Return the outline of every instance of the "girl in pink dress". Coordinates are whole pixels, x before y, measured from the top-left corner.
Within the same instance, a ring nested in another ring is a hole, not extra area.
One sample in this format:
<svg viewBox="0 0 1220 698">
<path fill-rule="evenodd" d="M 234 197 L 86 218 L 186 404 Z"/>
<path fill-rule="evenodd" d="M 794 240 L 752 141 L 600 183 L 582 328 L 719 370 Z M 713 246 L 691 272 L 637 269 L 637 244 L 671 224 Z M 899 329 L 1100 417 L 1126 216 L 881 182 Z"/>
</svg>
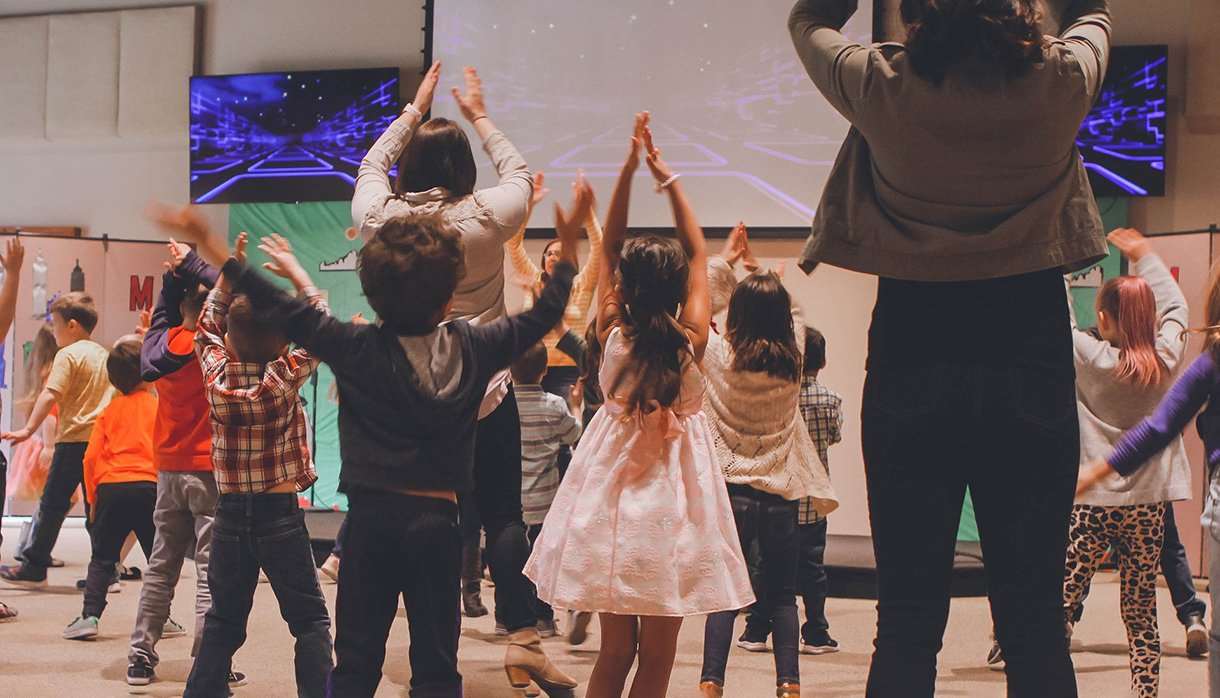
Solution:
<svg viewBox="0 0 1220 698">
<path fill-rule="evenodd" d="M 599 612 L 602 634 L 601 650 L 588 685 L 587 698 L 621 696 L 629 670 L 639 659 L 630 697 L 665 696 L 683 617 L 743 608 L 754 601 L 721 468 L 716 461 L 712 434 L 701 410 L 703 385 L 698 366 L 707 342 L 710 316 L 704 238 L 680 185 L 652 143 L 647 113 L 637 115 L 631 150 L 616 187 L 606 222 L 597 326 L 605 351 L 599 376 L 606 400 L 587 428 L 549 512 L 524 571 L 537 585 L 539 598 L 555 606 Z M 636 238 L 624 244 L 629 195 L 641 148 L 647 149 L 647 163 L 661 190 L 669 195 L 681 247 L 661 237 Z"/>
</svg>

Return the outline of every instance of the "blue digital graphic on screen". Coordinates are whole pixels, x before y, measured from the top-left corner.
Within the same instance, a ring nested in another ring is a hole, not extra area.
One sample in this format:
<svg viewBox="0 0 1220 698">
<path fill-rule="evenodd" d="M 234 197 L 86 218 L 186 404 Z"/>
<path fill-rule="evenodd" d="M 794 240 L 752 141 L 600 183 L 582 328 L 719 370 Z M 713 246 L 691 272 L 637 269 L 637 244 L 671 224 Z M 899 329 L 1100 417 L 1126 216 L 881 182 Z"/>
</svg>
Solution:
<svg viewBox="0 0 1220 698">
<path fill-rule="evenodd" d="M 1108 72 L 1098 102 L 1083 123 L 1077 139 L 1095 194 L 1101 196 L 1160 196 L 1165 194 L 1167 67 L 1167 46 L 1128 46 L 1113 48 Z"/>
<path fill-rule="evenodd" d="M 324 201 L 351 199 L 358 167 L 367 150 L 398 114 L 399 77 L 397 68 L 380 69 L 294 72 L 192 77 L 190 93 L 190 184 L 192 202 L 207 203 Z"/>
</svg>

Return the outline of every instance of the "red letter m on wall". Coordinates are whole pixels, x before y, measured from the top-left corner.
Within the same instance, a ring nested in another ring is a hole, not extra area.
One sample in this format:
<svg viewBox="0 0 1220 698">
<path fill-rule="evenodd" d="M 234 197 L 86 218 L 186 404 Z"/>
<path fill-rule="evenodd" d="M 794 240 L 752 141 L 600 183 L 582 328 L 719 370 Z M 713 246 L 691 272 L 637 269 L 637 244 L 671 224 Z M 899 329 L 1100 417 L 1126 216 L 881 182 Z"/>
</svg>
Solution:
<svg viewBox="0 0 1220 698">
<path fill-rule="evenodd" d="M 150 276 L 141 277 L 137 275 L 131 275 L 130 284 L 129 311 L 134 312 L 152 308 L 153 304 L 153 298 L 154 278 Z"/>
</svg>

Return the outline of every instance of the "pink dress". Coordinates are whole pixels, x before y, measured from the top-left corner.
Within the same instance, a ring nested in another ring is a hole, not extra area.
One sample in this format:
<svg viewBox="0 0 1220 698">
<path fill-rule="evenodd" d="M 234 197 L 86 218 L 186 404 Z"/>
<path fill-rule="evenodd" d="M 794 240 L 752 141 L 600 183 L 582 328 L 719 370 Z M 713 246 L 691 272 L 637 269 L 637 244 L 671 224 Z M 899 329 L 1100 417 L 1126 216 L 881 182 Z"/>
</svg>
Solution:
<svg viewBox="0 0 1220 698">
<path fill-rule="evenodd" d="M 693 362 L 684 373 L 679 399 L 670 409 L 656 409 L 645 416 L 627 413 L 621 400 L 609 394 L 584 434 L 549 511 L 524 572 L 537 585 L 539 598 L 560 608 L 628 615 L 687 616 L 744 608 L 754 600 L 723 475 L 715 457 L 713 437 L 702 411 L 703 380 Z M 608 392 L 621 372 L 630 369 L 630 345 L 617 328 L 608 337 L 599 377 Z M 630 376 L 615 391 L 621 396 L 630 393 Z"/>
</svg>

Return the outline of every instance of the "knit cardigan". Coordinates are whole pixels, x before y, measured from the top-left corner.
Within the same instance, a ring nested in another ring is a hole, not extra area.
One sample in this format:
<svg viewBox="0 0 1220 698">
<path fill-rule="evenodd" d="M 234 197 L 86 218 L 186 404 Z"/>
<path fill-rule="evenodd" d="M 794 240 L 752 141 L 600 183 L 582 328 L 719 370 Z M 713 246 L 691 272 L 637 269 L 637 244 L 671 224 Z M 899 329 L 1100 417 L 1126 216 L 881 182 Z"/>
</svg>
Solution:
<svg viewBox="0 0 1220 698">
<path fill-rule="evenodd" d="M 799 410 L 800 383 L 786 380 L 761 372 L 733 370 L 732 365 L 732 350 L 726 338 L 711 332 L 702 365 L 705 381 L 704 410 L 712 429 L 716 454 L 727 483 L 745 485 L 792 501 L 811 496 L 816 511 L 823 517 L 837 508 L 838 503 L 826 466 L 822 463 Z M 794 307 L 794 326 L 803 329 L 799 310 Z M 803 351 L 803 342 L 796 343 Z"/>
</svg>

